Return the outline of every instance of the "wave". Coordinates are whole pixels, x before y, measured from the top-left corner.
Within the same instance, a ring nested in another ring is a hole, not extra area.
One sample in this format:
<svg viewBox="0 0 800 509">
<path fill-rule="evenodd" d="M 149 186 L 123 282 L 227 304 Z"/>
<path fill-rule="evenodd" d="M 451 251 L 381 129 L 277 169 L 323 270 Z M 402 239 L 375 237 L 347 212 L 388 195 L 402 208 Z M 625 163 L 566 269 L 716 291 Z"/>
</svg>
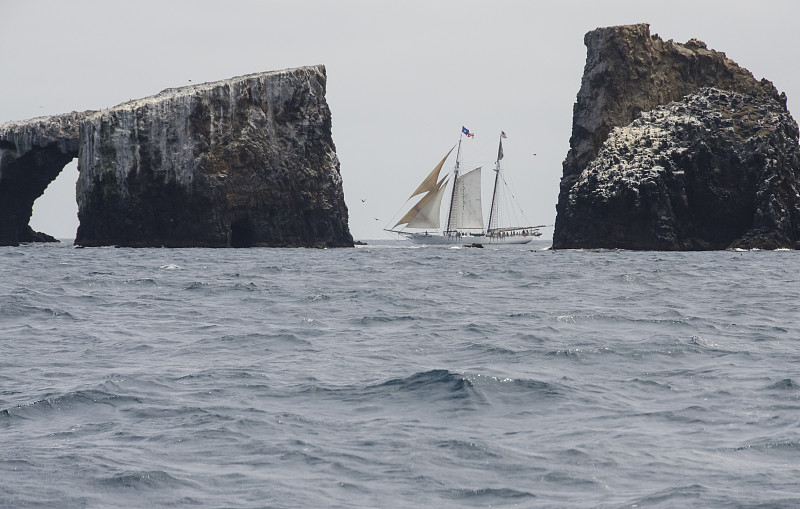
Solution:
<svg viewBox="0 0 800 509">
<path fill-rule="evenodd" d="M 230 286 L 224 288 L 225 291 L 239 291 L 256 292 L 260 291 L 259 287 L 253 282 L 247 283 L 236 283 Z"/>
<path fill-rule="evenodd" d="M 789 440 L 785 441 L 762 441 L 731 448 L 724 448 L 725 451 L 741 451 L 756 450 L 762 452 L 770 451 L 779 452 L 788 452 L 793 454 L 793 455 L 800 451 L 800 442 L 796 441 Z"/>
<path fill-rule="evenodd" d="M 488 343 L 470 343 L 467 348 L 471 350 L 479 351 L 489 355 L 516 356 L 520 354 L 519 351 L 504 347 Z"/>
<path fill-rule="evenodd" d="M 133 470 L 128 470 L 109 476 L 95 478 L 94 483 L 104 488 L 126 488 L 138 490 L 168 489 L 188 487 L 198 487 L 197 483 L 187 480 L 178 478 L 162 470 L 141 471 Z"/>
<path fill-rule="evenodd" d="M 628 383 L 637 385 L 641 386 L 645 390 L 655 389 L 660 390 L 670 391 L 674 390 L 670 384 L 666 382 L 661 382 L 653 380 L 648 380 L 637 378 L 628 381 Z"/>
<path fill-rule="evenodd" d="M 382 324 L 386 324 L 400 321 L 401 322 L 422 320 L 422 317 L 407 315 L 394 316 L 380 315 L 376 315 L 372 316 L 364 316 L 357 322 L 362 325 Z"/>
<path fill-rule="evenodd" d="M 16 300 L 9 303 L 0 303 L 0 318 L 8 318 L 10 319 L 22 317 L 26 317 L 32 319 L 36 317 L 53 317 L 61 319 L 74 320 L 78 319 L 69 312 L 64 310 L 48 306 L 39 306 L 34 304 L 30 304 L 20 300 Z"/>
<path fill-rule="evenodd" d="M 764 389 L 771 390 L 798 390 L 798 384 L 790 378 L 786 378 L 768 386 Z"/>
<path fill-rule="evenodd" d="M 489 405 L 509 405 L 514 408 L 521 403 L 528 404 L 532 401 L 541 401 L 554 398 L 564 398 L 568 392 L 563 386 L 537 380 L 506 378 L 487 375 L 464 375 L 444 369 L 438 369 L 416 373 L 408 377 L 392 379 L 363 387 L 333 387 L 320 385 L 319 381 L 312 377 L 304 384 L 290 388 L 286 393 L 280 391 L 284 398 L 299 394 L 324 398 L 340 402 L 344 401 L 364 405 L 361 409 L 370 408 L 374 409 L 413 408 L 420 404 L 434 404 L 449 403 L 454 406 L 440 406 L 436 410 L 467 410 Z M 279 394 L 273 390 L 273 395 Z"/>
<path fill-rule="evenodd" d="M 167 264 L 159 267 L 160 270 L 186 270 L 186 269 L 176 264 Z"/>
<path fill-rule="evenodd" d="M 311 342 L 298 336 L 297 334 L 288 331 L 271 333 L 254 332 L 235 334 L 227 334 L 220 336 L 214 336 L 202 338 L 186 347 L 187 353 L 198 347 L 211 348 L 218 348 L 223 345 L 227 348 L 239 348 L 240 345 L 277 346 L 306 346 L 311 345 Z"/>
<path fill-rule="evenodd" d="M 504 402 L 513 406 L 519 403 L 527 404 L 533 401 L 542 401 L 552 399 L 566 398 L 571 390 L 562 385 L 529 378 L 513 378 L 479 374 L 469 377 L 481 392 L 486 394 L 493 403 L 500 403 Z"/>
<path fill-rule="evenodd" d="M 533 499 L 537 496 L 530 492 L 509 488 L 462 488 L 460 489 L 452 489 L 443 493 L 444 497 L 461 501 L 467 504 L 480 504 L 480 506 L 493 506 L 494 504 L 519 503 L 523 499 Z"/>
<path fill-rule="evenodd" d="M 304 301 L 309 302 L 314 302 L 327 301 L 331 300 L 331 296 L 324 294 L 316 294 L 312 295 L 309 295 L 303 298 Z"/>
<path fill-rule="evenodd" d="M 624 507 L 651 507 L 655 506 L 674 507 L 679 507 L 694 506 L 699 503 L 704 506 L 700 501 L 709 490 L 704 486 L 697 484 L 674 487 L 657 491 L 647 495 L 629 501 L 624 504 Z M 692 501 L 696 503 L 689 503 Z"/>
<path fill-rule="evenodd" d="M 127 279 L 120 282 L 123 284 L 129 285 L 144 286 L 157 286 L 156 282 L 153 278 L 145 277 L 146 278 Z"/>
<path fill-rule="evenodd" d="M 73 412 L 87 412 L 90 407 L 94 412 L 99 405 L 117 408 L 121 406 L 134 406 L 142 403 L 141 399 L 131 396 L 126 396 L 110 393 L 100 390 L 86 390 L 84 391 L 75 391 L 60 395 L 51 396 L 29 403 L 3 410 L 1 414 L 8 418 L 31 420 L 38 419 L 58 413 Z"/>
<path fill-rule="evenodd" d="M 398 391 L 416 393 L 423 395 L 443 395 L 449 398 L 460 398 L 481 397 L 474 388 L 474 384 L 469 380 L 458 374 L 454 374 L 445 369 L 439 369 L 416 373 L 406 378 L 392 379 L 372 387 L 379 388 L 390 388 Z"/>
<path fill-rule="evenodd" d="M 449 440 L 439 440 L 432 443 L 433 447 L 437 449 L 438 453 L 454 457 L 463 460 L 475 462 L 491 462 L 503 463 L 505 459 L 504 455 L 491 451 L 489 447 L 485 444 L 462 440 L 451 439 Z"/>
<path fill-rule="evenodd" d="M 303 385 L 299 393 L 309 395 L 321 395 L 339 400 L 364 402 L 369 401 L 379 401 L 382 408 L 390 401 L 400 399 L 411 398 L 415 402 L 428 402 L 432 403 L 446 401 L 482 404 L 486 403 L 486 399 L 475 387 L 472 381 L 461 375 L 442 369 L 428 371 L 416 373 L 408 377 L 392 379 L 383 382 L 362 387 L 328 387 L 320 386 L 317 380 L 312 378 L 308 383 Z"/>
</svg>

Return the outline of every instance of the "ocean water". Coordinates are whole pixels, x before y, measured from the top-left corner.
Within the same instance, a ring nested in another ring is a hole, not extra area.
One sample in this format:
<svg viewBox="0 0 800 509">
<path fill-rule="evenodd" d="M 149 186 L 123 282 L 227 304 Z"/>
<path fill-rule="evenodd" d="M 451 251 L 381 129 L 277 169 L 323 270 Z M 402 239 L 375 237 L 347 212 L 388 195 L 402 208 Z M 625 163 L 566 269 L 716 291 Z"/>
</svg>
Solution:
<svg viewBox="0 0 800 509">
<path fill-rule="evenodd" d="M 422 247 L 387 240 L 352 249 L 76 249 L 68 244 L 0 248 L 0 507 L 580 507 L 799 507 L 800 497 L 800 252 L 678 252 L 542 251 L 548 243 L 492 249 Z"/>
</svg>

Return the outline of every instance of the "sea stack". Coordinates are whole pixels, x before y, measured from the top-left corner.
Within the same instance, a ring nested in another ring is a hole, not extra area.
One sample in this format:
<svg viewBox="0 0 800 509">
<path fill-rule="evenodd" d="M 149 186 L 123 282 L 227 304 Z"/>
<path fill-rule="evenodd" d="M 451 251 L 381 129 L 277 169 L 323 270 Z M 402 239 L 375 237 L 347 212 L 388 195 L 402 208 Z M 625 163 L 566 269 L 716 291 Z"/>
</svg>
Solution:
<svg viewBox="0 0 800 509">
<path fill-rule="evenodd" d="M 608 248 L 678 250 L 800 247 L 800 150 L 798 146 L 798 126 L 787 110 L 786 99 L 768 80 L 756 80 L 749 71 L 694 38 L 683 45 L 651 35 L 647 24 L 596 29 L 586 35 L 587 60 L 574 111 L 570 150 L 564 162 L 553 244 L 553 248 Z"/>
<path fill-rule="evenodd" d="M 65 158 L 47 165 L 47 178 L 34 175 L 38 180 L 53 180 L 65 162 L 77 156 L 79 175 L 76 191 L 79 222 L 75 243 L 82 246 L 181 247 L 210 247 L 291 246 L 330 247 L 353 246 L 337 156 L 331 134 L 331 114 L 325 98 L 326 72 L 323 65 L 254 74 L 214 82 L 166 90 L 156 95 L 100 111 L 76 114 L 70 127 Z M 30 173 L 12 181 L 0 183 L 20 193 Z M 0 136 L 5 136 L 19 122 L 0 126 Z M 26 147 L 9 143 L 2 148 L 18 152 Z M 27 240 L 19 237 L 7 239 L 7 244 Z"/>
</svg>

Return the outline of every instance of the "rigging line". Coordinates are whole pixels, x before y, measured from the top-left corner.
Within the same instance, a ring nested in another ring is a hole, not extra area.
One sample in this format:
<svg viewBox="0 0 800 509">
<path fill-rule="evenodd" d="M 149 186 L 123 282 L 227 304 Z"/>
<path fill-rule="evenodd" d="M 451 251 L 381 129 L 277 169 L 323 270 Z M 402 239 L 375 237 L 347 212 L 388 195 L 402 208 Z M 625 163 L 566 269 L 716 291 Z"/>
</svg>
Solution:
<svg viewBox="0 0 800 509">
<path fill-rule="evenodd" d="M 415 197 L 413 196 L 407 198 L 390 219 L 388 223 L 384 226 L 383 231 L 389 231 L 393 230 L 395 226 L 390 226 L 400 215 L 401 211 L 405 208 L 409 201 L 410 201 Z"/>
<path fill-rule="evenodd" d="M 383 231 L 392 231 L 396 225 L 389 227 L 398 217 L 409 202 L 413 200 L 418 195 L 407 198 L 406 200 L 399 208 L 391 218 L 389 222 L 384 226 Z"/>
<path fill-rule="evenodd" d="M 513 192 L 510 188 L 506 180 L 504 175 L 500 174 L 500 176 L 509 193 L 517 206 L 525 221 L 526 222 L 530 222 L 524 212 L 524 211 L 520 205 Z"/>
<path fill-rule="evenodd" d="M 389 222 L 384 226 L 383 230 L 386 231 L 391 231 L 394 227 L 393 225 L 390 229 L 389 225 L 391 225 L 400 214 L 401 212 L 405 207 L 410 200 L 411 202 L 411 198 L 408 198 L 401 206 L 391 218 Z"/>
<path fill-rule="evenodd" d="M 518 202 L 515 196 L 511 193 L 513 198 L 523 217 L 526 223 L 530 224 L 530 221 L 525 214 L 524 210 Z M 509 189 L 509 192 L 512 188 L 516 188 L 516 184 L 513 180 L 513 174 L 508 176 L 511 182 L 511 185 L 506 184 Z"/>
<path fill-rule="evenodd" d="M 484 156 L 483 154 L 487 153 L 488 146 L 492 140 L 487 136 L 485 142 L 481 136 L 481 141 L 477 141 L 475 138 L 471 138 L 470 143 L 466 144 L 462 149 L 462 156 L 461 160 L 462 164 L 471 163 L 487 164 L 495 162 L 493 161 L 486 161 L 478 160 Z"/>
</svg>

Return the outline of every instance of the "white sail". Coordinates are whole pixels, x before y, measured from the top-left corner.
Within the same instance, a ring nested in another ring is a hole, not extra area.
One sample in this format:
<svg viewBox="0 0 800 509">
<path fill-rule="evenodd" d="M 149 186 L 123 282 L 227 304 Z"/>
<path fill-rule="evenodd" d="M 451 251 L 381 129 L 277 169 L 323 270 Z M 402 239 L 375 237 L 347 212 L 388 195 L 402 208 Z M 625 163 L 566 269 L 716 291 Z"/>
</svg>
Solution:
<svg viewBox="0 0 800 509">
<path fill-rule="evenodd" d="M 435 192 L 438 188 L 438 177 L 441 169 L 449 155 L 455 147 L 453 147 L 435 167 L 426 178 L 410 196 L 409 199 L 417 195 L 427 192 Z"/>
<path fill-rule="evenodd" d="M 425 228 L 438 229 L 440 226 L 440 212 L 441 204 L 447 182 L 447 177 L 444 177 L 436 186 L 433 191 L 429 192 L 402 217 L 394 227 L 403 224 L 410 228 Z"/>
<path fill-rule="evenodd" d="M 453 195 L 453 203 L 451 210 L 450 229 L 483 229 L 484 225 L 482 216 L 481 195 L 481 166 L 475 169 L 458 177 L 455 183 L 455 191 Z"/>
</svg>

